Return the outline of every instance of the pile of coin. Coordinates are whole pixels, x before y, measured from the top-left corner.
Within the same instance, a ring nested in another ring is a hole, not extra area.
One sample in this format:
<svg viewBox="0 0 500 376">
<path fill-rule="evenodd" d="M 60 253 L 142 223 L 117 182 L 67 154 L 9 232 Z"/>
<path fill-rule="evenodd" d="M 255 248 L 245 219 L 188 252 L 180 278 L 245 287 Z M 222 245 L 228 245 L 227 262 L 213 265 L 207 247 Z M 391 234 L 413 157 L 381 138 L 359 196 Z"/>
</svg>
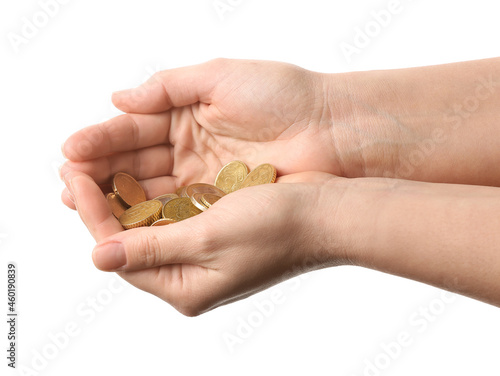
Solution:
<svg viewBox="0 0 500 376">
<path fill-rule="evenodd" d="M 168 193 L 157 197 L 151 200 L 147 200 L 145 193 L 140 184 L 131 176 L 123 172 L 116 173 L 113 179 L 112 186 L 113 192 L 106 196 L 111 211 L 125 229 L 148 226 L 160 226 L 178 222 L 206 211 L 222 197 L 239 189 L 262 184 L 274 183 L 276 179 L 276 170 L 271 164 L 263 164 L 258 166 L 250 172 L 246 164 L 240 161 L 232 161 L 224 166 L 217 175 L 214 185 L 202 183 L 197 183 L 181 187 L 174 193 Z"/>
</svg>

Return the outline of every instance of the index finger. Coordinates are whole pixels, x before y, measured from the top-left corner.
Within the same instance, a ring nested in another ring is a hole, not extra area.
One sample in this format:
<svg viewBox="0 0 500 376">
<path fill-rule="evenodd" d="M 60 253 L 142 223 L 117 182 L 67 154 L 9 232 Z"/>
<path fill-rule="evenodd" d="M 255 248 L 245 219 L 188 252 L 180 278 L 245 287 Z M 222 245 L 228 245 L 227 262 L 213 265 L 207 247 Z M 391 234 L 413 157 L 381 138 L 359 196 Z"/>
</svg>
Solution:
<svg viewBox="0 0 500 376">
<path fill-rule="evenodd" d="M 99 124 L 87 127 L 75 133 L 67 139 L 62 148 L 62 151 L 65 157 L 73 161 L 83 161 L 102 157 L 114 153 L 134 150 L 169 142 L 169 135 L 171 123 L 171 116 L 170 112 L 166 112 L 155 114 L 127 114 L 121 115 Z"/>
</svg>

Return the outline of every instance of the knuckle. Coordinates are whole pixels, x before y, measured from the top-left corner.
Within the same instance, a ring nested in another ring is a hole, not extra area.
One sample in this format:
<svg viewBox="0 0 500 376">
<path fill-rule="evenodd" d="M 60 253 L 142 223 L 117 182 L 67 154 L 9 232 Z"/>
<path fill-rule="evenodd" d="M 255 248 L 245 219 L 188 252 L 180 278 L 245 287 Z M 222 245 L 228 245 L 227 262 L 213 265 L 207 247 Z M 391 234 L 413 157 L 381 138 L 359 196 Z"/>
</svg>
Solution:
<svg viewBox="0 0 500 376">
<path fill-rule="evenodd" d="M 162 260 L 161 253 L 161 245 L 157 236 L 153 234 L 148 234 L 150 235 L 141 237 L 137 246 L 137 249 L 139 249 L 137 263 L 139 265 L 146 268 L 155 266 L 159 264 Z"/>
</svg>

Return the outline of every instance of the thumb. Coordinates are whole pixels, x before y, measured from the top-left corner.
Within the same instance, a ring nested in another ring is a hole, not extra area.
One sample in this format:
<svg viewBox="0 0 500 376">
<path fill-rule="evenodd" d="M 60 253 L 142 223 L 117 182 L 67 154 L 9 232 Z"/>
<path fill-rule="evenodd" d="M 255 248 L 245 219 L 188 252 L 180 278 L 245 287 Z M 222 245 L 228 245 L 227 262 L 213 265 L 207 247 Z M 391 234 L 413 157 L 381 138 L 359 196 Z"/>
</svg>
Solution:
<svg viewBox="0 0 500 376">
<path fill-rule="evenodd" d="M 201 236 L 197 236 L 195 230 L 185 223 L 179 222 L 167 226 L 146 228 L 138 228 L 122 232 L 109 237 L 98 243 L 94 249 L 92 255 L 93 262 L 98 269 L 105 271 L 133 271 L 171 264 L 178 264 L 187 263 L 195 265 L 203 261 L 201 246 L 203 242 Z"/>
<path fill-rule="evenodd" d="M 199 102 L 210 103 L 211 98 L 211 94 L 215 85 L 218 81 L 226 63 L 226 59 L 217 59 L 202 64 L 168 70 L 156 73 L 147 81 L 138 87 L 113 93 L 112 100 L 114 105 L 119 109 L 128 113 L 157 113 L 166 111 L 173 107 L 181 107 Z"/>
</svg>

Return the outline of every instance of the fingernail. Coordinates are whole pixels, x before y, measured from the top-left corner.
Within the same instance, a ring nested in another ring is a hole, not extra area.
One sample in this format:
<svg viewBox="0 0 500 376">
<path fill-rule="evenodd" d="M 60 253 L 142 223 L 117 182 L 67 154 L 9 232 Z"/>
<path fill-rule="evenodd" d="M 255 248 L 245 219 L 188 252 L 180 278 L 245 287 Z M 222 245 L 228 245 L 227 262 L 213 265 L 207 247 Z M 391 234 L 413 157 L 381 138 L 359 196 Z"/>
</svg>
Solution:
<svg viewBox="0 0 500 376">
<path fill-rule="evenodd" d="M 76 205 L 74 196 L 73 195 L 71 192 L 70 193 L 68 189 L 68 197 L 72 203 Z"/>
<path fill-rule="evenodd" d="M 125 251 L 122 243 L 116 242 L 111 242 L 101 245 L 97 246 L 94 250 L 92 255 L 94 263 L 98 269 L 103 270 L 117 270 L 124 266 L 127 261 Z"/>
</svg>

